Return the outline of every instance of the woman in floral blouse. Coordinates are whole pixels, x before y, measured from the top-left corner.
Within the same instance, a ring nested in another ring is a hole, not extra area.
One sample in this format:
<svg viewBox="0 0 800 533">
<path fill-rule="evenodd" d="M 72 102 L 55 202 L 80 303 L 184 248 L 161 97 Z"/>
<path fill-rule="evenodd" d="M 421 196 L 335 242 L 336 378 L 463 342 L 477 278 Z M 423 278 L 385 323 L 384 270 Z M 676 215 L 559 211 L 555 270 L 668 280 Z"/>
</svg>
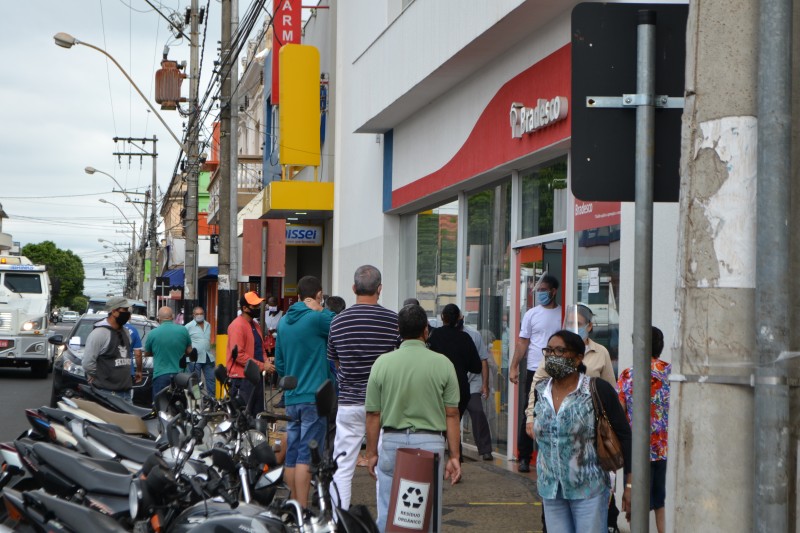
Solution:
<svg viewBox="0 0 800 533">
<path fill-rule="evenodd" d="M 659 358 L 664 346 L 664 337 L 660 329 L 652 327 L 651 392 L 651 422 L 650 457 L 651 472 L 650 481 L 650 509 L 655 512 L 656 522 L 658 533 L 663 533 L 665 529 L 665 495 L 667 452 L 668 420 L 670 389 L 668 378 L 671 371 L 671 365 Z M 632 368 L 628 368 L 621 373 L 618 381 L 619 399 L 626 412 L 629 422 L 633 411 L 632 402 Z"/>
<path fill-rule="evenodd" d="M 537 481 L 539 493 L 543 500 L 547 531 L 569 533 L 606 532 L 610 485 L 609 474 L 600 467 L 595 444 L 596 433 L 595 424 L 596 417 L 591 396 L 591 379 L 585 375 L 586 368 L 583 364 L 585 344 L 580 335 L 562 329 L 551 336 L 543 351 L 545 368 L 550 377 L 537 384 L 538 400 L 526 410 L 528 434 L 535 439 L 539 448 L 537 459 Z M 595 379 L 596 390 L 610 422 L 622 445 L 625 461 L 626 488 L 623 494 L 622 511 L 629 512 L 630 502 L 631 430 L 613 386 L 600 379 Z"/>
</svg>

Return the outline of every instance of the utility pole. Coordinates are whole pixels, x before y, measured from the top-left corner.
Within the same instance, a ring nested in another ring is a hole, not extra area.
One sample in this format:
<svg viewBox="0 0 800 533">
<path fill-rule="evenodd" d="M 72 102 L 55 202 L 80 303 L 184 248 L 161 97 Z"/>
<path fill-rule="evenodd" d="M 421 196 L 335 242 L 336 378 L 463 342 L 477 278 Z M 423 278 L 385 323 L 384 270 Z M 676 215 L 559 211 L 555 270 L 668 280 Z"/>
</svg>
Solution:
<svg viewBox="0 0 800 533">
<path fill-rule="evenodd" d="M 151 138 L 127 138 L 113 137 L 114 142 L 124 142 L 138 149 L 138 152 L 114 152 L 113 155 L 117 156 L 120 161 L 123 156 L 130 158 L 137 157 L 141 158 L 146 157 L 152 157 L 152 181 L 150 195 L 151 207 L 149 233 L 151 266 L 150 273 L 150 290 L 142 289 L 142 297 L 147 300 L 147 308 L 148 316 L 155 316 L 157 311 L 156 297 L 154 293 L 155 277 L 158 272 L 157 267 L 157 215 L 156 211 L 157 171 L 157 138 L 154 134 Z M 144 147 L 148 143 L 152 143 L 152 151 L 148 152 Z"/>
<path fill-rule="evenodd" d="M 184 304 L 187 311 L 194 308 L 197 304 L 197 258 L 198 236 L 197 222 L 198 214 L 198 185 L 199 163 L 198 145 L 199 137 L 199 112 L 198 108 L 199 74 L 199 23 L 198 0 L 192 0 L 190 16 L 190 115 L 188 135 L 187 188 L 185 227 L 185 254 L 184 269 L 185 273 Z"/>
<path fill-rule="evenodd" d="M 218 310 L 217 325 L 218 343 L 221 336 L 227 347 L 227 329 L 234 315 L 236 290 L 232 290 L 231 274 L 231 258 L 230 249 L 234 232 L 231 226 L 231 146 L 230 141 L 231 133 L 231 61 L 235 61 L 231 48 L 231 29 L 232 7 L 231 0 L 221 0 L 221 56 L 223 60 L 220 65 L 221 81 L 220 106 L 220 127 L 219 210 L 218 215 L 220 230 L 219 270 L 218 279 Z"/>
<path fill-rule="evenodd" d="M 145 280 L 146 260 L 146 237 L 148 234 L 146 230 L 147 226 L 147 216 L 151 191 L 145 191 L 145 197 L 143 213 L 142 238 L 140 244 L 140 263 L 137 295 L 137 299 L 144 300 L 145 292 Z"/>
<path fill-rule="evenodd" d="M 231 59 L 231 64 L 229 81 L 237 87 L 236 91 L 231 94 L 230 110 L 231 116 L 230 135 L 230 166 L 231 170 L 230 203 L 229 211 L 231 230 L 231 238 L 229 242 L 229 256 L 231 283 L 235 298 L 238 293 L 238 276 L 239 272 L 238 255 L 238 143 L 239 104 L 240 100 L 238 90 L 238 62 L 235 54 Z M 237 35 L 239 24 L 239 0 L 231 0 L 231 36 Z M 260 291 L 263 298 L 263 287 Z"/>
</svg>

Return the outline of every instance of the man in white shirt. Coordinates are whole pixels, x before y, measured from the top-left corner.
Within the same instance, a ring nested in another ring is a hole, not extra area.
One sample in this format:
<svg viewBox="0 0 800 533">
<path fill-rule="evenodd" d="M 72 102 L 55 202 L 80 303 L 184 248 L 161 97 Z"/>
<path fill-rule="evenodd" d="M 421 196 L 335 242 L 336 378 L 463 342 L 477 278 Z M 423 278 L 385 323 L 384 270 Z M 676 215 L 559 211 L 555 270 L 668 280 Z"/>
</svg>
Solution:
<svg viewBox="0 0 800 533">
<path fill-rule="evenodd" d="M 562 328 L 562 309 L 557 300 L 557 294 L 559 286 L 559 280 L 550 274 L 544 274 L 540 280 L 536 292 L 536 305 L 525 313 L 521 324 L 519 336 L 515 345 L 514 356 L 509 371 L 510 381 L 515 384 L 519 383 L 520 366 L 523 355 L 527 356 L 524 398 L 528 399 L 534 375 L 543 359 L 542 349 L 546 346 L 549 338 L 554 333 Z M 530 463 L 533 451 L 533 441 L 528 435 L 525 427 L 526 419 L 521 409 L 517 443 L 519 467 L 517 471 L 525 473 L 530 472 Z"/>
<path fill-rule="evenodd" d="M 203 379 L 207 391 L 210 396 L 215 396 L 215 392 L 216 382 L 214 376 L 214 370 L 216 363 L 216 357 L 214 353 L 211 349 L 211 326 L 205 319 L 203 308 L 198 306 L 193 309 L 193 319 L 184 326 L 189 333 L 193 348 L 197 349 L 197 361 L 189 364 L 189 371 L 196 374 Z"/>
</svg>

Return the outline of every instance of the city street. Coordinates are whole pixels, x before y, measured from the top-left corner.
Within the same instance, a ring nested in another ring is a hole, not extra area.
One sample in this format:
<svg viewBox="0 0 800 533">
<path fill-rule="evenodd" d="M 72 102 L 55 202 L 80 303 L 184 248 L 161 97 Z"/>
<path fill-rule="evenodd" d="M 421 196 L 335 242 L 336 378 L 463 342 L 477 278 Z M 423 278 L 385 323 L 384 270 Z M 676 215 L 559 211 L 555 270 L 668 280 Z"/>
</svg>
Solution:
<svg viewBox="0 0 800 533">
<path fill-rule="evenodd" d="M 12 440 L 29 427 L 24 411 L 26 408 L 37 407 L 47 404 L 50 398 L 52 382 L 52 374 L 45 379 L 37 379 L 33 378 L 29 369 L 0 368 L 0 399 L 4 407 L 0 412 L 0 442 Z M 60 323 L 51 327 L 51 332 L 66 335 L 75 323 Z"/>
</svg>

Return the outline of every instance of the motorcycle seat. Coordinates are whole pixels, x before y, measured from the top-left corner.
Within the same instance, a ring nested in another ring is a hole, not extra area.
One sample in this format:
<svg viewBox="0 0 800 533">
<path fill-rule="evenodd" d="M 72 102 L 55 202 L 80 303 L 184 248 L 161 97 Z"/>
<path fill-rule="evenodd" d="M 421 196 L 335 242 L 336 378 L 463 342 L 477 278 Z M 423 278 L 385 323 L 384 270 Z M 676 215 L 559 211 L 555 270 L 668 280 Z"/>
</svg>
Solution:
<svg viewBox="0 0 800 533">
<path fill-rule="evenodd" d="M 47 417 L 63 425 L 67 426 L 70 421 L 76 418 L 81 418 L 76 415 L 58 408 L 54 408 L 43 406 L 37 409 Z M 95 425 L 108 431 L 122 434 L 124 431 L 116 425 L 100 422 L 94 422 Z"/>
<path fill-rule="evenodd" d="M 94 532 L 113 533 L 127 531 L 123 527 L 110 517 L 104 515 L 92 509 L 54 497 L 40 490 L 26 493 L 26 497 L 31 499 L 49 511 L 57 521 L 72 531 L 82 531 L 90 530 Z"/>
<path fill-rule="evenodd" d="M 57 446 L 46 443 L 38 443 L 33 446 L 33 450 L 41 460 L 60 472 L 82 488 L 89 492 L 125 496 L 129 494 L 132 476 L 126 469 L 126 473 L 116 472 L 106 469 L 102 463 L 113 463 L 113 461 L 99 461 Z M 124 469 L 123 465 L 116 463 Z"/>
<path fill-rule="evenodd" d="M 81 409 L 101 419 L 106 422 L 121 427 L 126 434 L 149 435 L 148 429 L 146 423 L 139 417 L 130 414 L 114 412 L 96 403 L 78 398 L 73 398 L 72 401 Z"/>
<path fill-rule="evenodd" d="M 86 431 L 87 435 L 109 448 L 122 457 L 138 463 L 144 463 L 147 458 L 157 451 L 155 443 L 156 442 L 106 431 L 90 425 L 86 425 Z"/>
<path fill-rule="evenodd" d="M 151 414 L 153 410 L 134 405 L 108 392 L 98 389 L 92 385 L 85 385 L 81 384 L 78 389 L 85 394 L 94 395 L 98 397 L 104 402 L 121 413 L 131 414 L 140 418 Z"/>
</svg>

